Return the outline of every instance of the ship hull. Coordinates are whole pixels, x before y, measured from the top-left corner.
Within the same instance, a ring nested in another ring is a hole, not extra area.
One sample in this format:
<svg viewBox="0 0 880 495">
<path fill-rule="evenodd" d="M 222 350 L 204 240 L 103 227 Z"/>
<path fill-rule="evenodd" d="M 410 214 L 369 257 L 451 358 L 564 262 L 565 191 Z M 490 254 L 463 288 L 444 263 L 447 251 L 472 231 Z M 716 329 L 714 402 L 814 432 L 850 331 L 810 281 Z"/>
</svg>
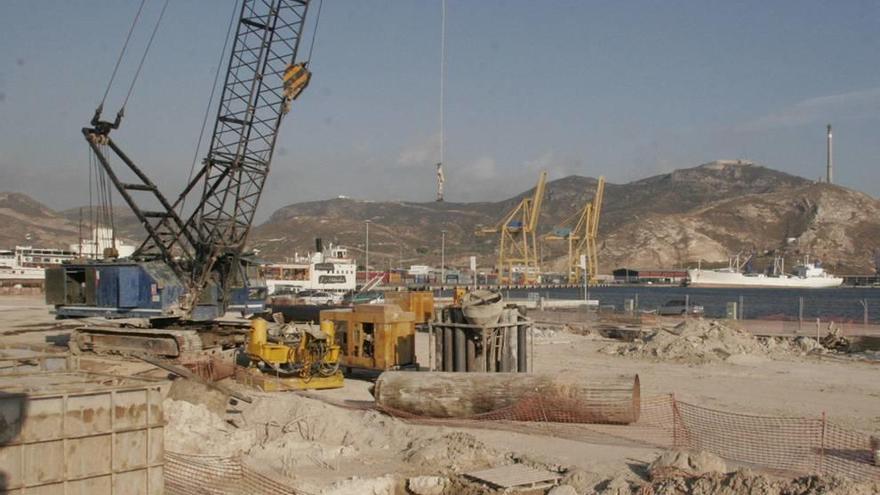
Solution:
<svg viewBox="0 0 880 495">
<path fill-rule="evenodd" d="M 719 272 L 708 270 L 690 269 L 688 273 L 688 285 L 692 287 L 743 288 L 788 288 L 813 289 L 834 288 L 840 286 L 843 282 L 843 278 L 830 276 L 812 277 L 778 276 L 767 276 L 762 274 L 750 275 L 734 272 Z"/>
</svg>

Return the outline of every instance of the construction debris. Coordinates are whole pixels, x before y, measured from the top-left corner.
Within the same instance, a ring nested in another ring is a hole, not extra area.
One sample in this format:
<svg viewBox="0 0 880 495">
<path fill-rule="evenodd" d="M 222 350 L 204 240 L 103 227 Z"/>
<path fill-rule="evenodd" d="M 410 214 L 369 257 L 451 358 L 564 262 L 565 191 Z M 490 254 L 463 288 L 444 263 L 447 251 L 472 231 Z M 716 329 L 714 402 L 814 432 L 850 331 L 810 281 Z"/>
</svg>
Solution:
<svg viewBox="0 0 880 495">
<path fill-rule="evenodd" d="M 652 480 L 659 480 L 674 477 L 688 476 L 690 477 L 702 475 L 708 473 L 724 473 L 728 472 L 727 466 L 724 460 L 713 454 L 705 451 L 695 452 L 690 452 L 678 450 L 670 450 L 662 454 L 650 464 L 648 469 Z"/>
<path fill-rule="evenodd" d="M 793 339 L 781 338 L 759 338 L 746 331 L 727 325 L 717 320 L 687 319 L 671 328 L 663 327 L 656 329 L 632 342 L 621 344 L 612 344 L 600 349 L 602 353 L 693 364 L 702 364 L 725 361 L 737 362 L 743 358 L 755 357 L 774 359 L 790 358 L 807 354 L 828 352 L 826 346 L 817 342 L 815 338 L 800 336 Z"/>
<path fill-rule="evenodd" d="M 537 469 L 521 464 L 513 464 L 484 470 L 465 473 L 466 477 L 493 487 L 508 490 L 531 488 L 550 488 L 561 478 L 560 474 L 546 470 Z"/>
<path fill-rule="evenodd" d="M 830 322 L 828 326 L 828 333 L 820 341 L 822 346 L 827 349 L 840 352 L 848 352 L 851 346 L 851 342 L 843 336 L 839 327 Z"/>
</svg>

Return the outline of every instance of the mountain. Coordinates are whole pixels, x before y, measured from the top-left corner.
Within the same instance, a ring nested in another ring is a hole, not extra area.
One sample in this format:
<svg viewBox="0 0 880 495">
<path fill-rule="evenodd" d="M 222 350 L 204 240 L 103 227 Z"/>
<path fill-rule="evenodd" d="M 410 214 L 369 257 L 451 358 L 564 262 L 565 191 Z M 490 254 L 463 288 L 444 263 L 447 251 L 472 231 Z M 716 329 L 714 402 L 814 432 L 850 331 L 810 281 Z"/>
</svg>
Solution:
<svg viewBox="0 0 880 495">
<path fill-rule="evenodd" d="M 820 258 L 833 273 L 873 273 L 873 250 L 880 248 L 880 200 L 840 186 L 819 183 L 746 162 L 719 161 L 622 184 L 607 184 L 600 224 L 600 272 L 607 273 L 620 266 L 639 268 L 694 266 L 700 260 L 705 266 L 726 264 L 729 255 L 741 252 L 762 254 L 764 262 L 776 254 L 786 254 L 789 265 L 805 254 Z M 442 233 L 445 229 L 447 263 L 466 265 L 468 255 L 478 255 L 480 266 L 494 265 L 497 236 L 474 235 L 481 226 L 494 226 L 518 201 L 534 192 L 530 190 L 503 201 L 474 203 L 375 201 L 340 198 L 291 204 L 275 211 L 267 221 L 253 228 L 248 247 L 259 249 L 261 257 L 275 261 L 314 249 L 314 238 L 345 245 L 363 262 L 367 223 L 369 219 L 370 261 L 373 268 L 440 262 Z M 21 194 L 3 192 L 0 196 L 0 220 L 11 226 L 0 234 L 0 246 L 12 246 L 30 232 L 35 246 L 77 240 L 79 208 L 58 213 Z M 540 233 L 548 232 L 581 209 L 594 193 L 597 180 L 576 175 L 548 182 L 540 222 Z M 121 237 L 138 240 L 143 236 L 139 222 L 123 207 L 117 207 L 116 223 Z M 562 270 L 565 242 L 543 242 L 541 250 L 547 268 Z"/>
<path fill-rule="evenodd" d="M 67 244 L 77 242 L 78 232 L 76 225 L 71 223 L 61 215 L 35 200 L 25 194 L 10 192 L 0 192 L 0 223 L 3 227 L 0 231 L 0 247 L 10 249 L 18 245 L 31 245 L 37 247 L 47 247 L 68 248 Z"/>
<path fill-rule="evenodd" d="M 622 184 L 607 184 L 600 224 L 600 271 L 605 273 L 622 266 L 647 268 L 696 265 L 701 260 L 706 266 L 725 265 L 730 254 L 753 252 L 764 256 L 764 263 L 775 254 L 785 254 L 791 263 L 804 254 L 820 258 L 826 266 L 841 273 L 869 273 L 873 271 L 872 251 L 880 246 L 880 200 L 843 187 L 820 183 L 746 162 L 719 161 Z M 492 203 L 376 202 L 343 198 L 294 204 L 278 209 L 266 222 L 254 229 L 250 243 L 266 257 L 279 260 L 293 252 L 313 249 L 313 237 L 347 245 L 362 260 L 366 229 L 365 220 L 370 220 L 371 265 L 377 268 L 428 261 L 437 263 L 441 255 L 441 230 L 446 230 L 446 257 L 452 263 L 465 264 L 468 255 L 477 255 L 482 266 L 494 264 L 497 236 L 476 236 L 477 227 L 494 225 L 533 188 L 507 200 Z M 596 179 L 571 175 L 548 183 L 540 222 L 542 234 L 548 232 L 579 210 L 594 195 Z M 545 242 L 542 248 L 546 269 L 563 270 L 565 243 Z"/>
</svg>

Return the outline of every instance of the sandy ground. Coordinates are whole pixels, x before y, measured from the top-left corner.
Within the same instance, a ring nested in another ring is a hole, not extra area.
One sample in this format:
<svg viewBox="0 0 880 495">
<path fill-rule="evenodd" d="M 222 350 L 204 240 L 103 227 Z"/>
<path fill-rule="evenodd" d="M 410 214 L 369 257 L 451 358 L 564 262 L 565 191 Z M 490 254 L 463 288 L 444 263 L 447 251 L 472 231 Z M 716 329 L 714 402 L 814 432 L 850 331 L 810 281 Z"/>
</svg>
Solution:
<svg viewBox="0 0 880 495">
<path fill-rule="evenodd" d="M 231 417 L 252 417 L 247 438 L 242 441 L 252 449 L 250 456 L 265 470 L 283 470 L 283 476 L 316 492 L 348 493 L 332 483 L 343 483 L 353 477 L 376 478 L 386 474 L 431 474 L 438 466 L 412 463 L 411 443 L 460 431 L 473 435 L 478 443 L 495 453 L 493 459 L 525 458 L 544 467 L 578 468 L 601 477 L 622 476 L 635 481 L 644 475 L 645 466 L 660 454 L 656 448 L 599 445 L 578 441 L 502 431 L 409 425 L 391 418 L 378 419 L 362 411 L 344 410 L 289 394 L 253 394 L 261 398 L 259 410 L 237 412 Z M 701 365 L 653 361 L 598 352 L 614 341 L 562 332 L 536 339 L 534 372 L 565 373 L 568 369 L 587 374 L 640 374 L 643 396 L 674 393 L 678 399 L 717 409 L 758 414 L 818 417 L 824 410 L 832 422 L 874 434 L 880 433 L 880 387 L 876 384 L 880 365 L 809 356 L 773 359 L 757 356 Z M 0 296 L 0 346 L 38 346 L 60 352 L 71 323 L 55 322 L 39 297 Z M 346 379 L 344 388 L 319 392 L 319 396 L 336 401 L 370 401 L 369 379 Z M 303 411 L 322 425 L 322 435 L 303 435 L 301 427 L 294 432 L 277 426 Z M 145 372 L 149 367 L 141 363 L 97 362 L 101 370 L 125 374 Z M 419 362 L 427 364 L 428 335 L 419 333 L 417 340 Z M 301 459 L 273 466 L 267 459 L 283 459 L 285 451 L 306 452 Z M 335 429 L 344 429 L 352 437 L 342 436 L 343 447 L 350 437 L 352 452 L 340 449 Z M 230 432 L 210 431 L 204 435 L 220 434 L 222 439 Z M 221 417 L 217 429 L 229 428 Z"/>
</svg>

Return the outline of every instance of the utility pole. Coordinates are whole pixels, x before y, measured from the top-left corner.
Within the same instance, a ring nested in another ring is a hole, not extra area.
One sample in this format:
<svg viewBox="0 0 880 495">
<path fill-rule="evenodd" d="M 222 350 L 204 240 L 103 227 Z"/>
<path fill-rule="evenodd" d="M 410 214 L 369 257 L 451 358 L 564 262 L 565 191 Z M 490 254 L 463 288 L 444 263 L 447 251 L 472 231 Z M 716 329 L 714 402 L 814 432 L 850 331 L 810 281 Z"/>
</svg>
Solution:
<svg viewBox="0 0 880 495">
<path fill-rule="evenodd" d="M 370 281 L 369 274 L 369 226 L 371 222 L 369 219 L 365 221 L 365 280 L 365 284 Z"/>
<path fill-rule="evenodd" d="M 832 145 L 832 128 L 831 124 L 827 124 L 827 146 L 826 169 L 826 181 L 829 185 L 833 183 L 833 168 Z"/>
<path fill-rule="evenodd" d="M 447 231 L 442 229 L 441 234 L 441 284 L 440 282 L 441 288 L 445 283 L 445 238 Z"/>
</svg>

